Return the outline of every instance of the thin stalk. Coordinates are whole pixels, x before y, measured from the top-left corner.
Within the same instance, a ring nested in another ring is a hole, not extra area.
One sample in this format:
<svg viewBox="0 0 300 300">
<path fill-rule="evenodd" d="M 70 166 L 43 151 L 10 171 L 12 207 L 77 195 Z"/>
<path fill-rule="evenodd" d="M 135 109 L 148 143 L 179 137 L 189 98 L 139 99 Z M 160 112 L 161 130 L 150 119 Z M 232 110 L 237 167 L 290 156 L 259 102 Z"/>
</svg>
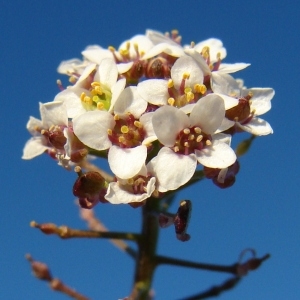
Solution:
<svg viewBox="0 0 300 300">
<path fill-rule="evenodd" d="M 136 266 L 133 289 L 129 299 L 132 300 L 145 300 L 149 298 L 149 292 L 151 288 L 152 280 L 156 265 L 156 254 L 157 244 L 159 229 L 157 217 L 152 212 L 158 210 L 159 200 L 154 198 L 149 198 L 146 202 L 142 209 L 142 225 L 141 236 L 138 242 L 138 253 L 136 262 Z"/>
</svg>

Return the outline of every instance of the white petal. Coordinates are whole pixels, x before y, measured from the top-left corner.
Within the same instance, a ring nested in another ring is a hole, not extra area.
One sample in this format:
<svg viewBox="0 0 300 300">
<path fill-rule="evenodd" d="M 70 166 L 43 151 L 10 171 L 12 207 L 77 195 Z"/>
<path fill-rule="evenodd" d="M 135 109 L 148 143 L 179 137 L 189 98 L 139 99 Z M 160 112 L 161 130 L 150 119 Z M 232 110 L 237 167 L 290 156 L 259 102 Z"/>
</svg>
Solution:
<svg viewBox="0 0 300 300">
<path fill-rule="evenodd" d="M 240 88 L 238 83 L 233 77 L 228 74 L 217 72 L 212 72 L 211 82 L 211 86 L 214 93 L 224 94 L 229 96 L 232 97 L 239 97 L 240 95 Z"/>
<path fill-rule="evenodd" d="M 154 30 L 148 29 L 146 31 L 146 35 L 155 45 L 157 44 L 166 43 L 172 45 L 179 45 L 167 36 L 160 32 Z"/>
<path fill-rule="evenodd" d="M 95 75 L 95 81 L 97 81 L 105 85 L 110 88 L 116 83 L 118 76 L 118 71 L 117 66 L 114 60 L 112 59 L 107 58 L 102 60 L 97 71 Z"/>
<path fill-rule="evenodd" d="M 227 119 L 228 118 L 223 118 L 221 125 L 219 126 L 215 133 L 219 133 L 224 131 L 232 127 L 233 125 L 234 127 L 235 122 Z"/>
<path fill-rule="evenodd" d="M 33 158 L 44 153 L 49 147 L 44 145 L 46 142 L 44 137 L 42 136 L 38 137 L 33 137 L 26 142 L 25 146 L 24 146 L 22 159 L 24 159 L 28 160 Z"/>
<path fill-rule="evenodd" d="M 239 101 L 238 98 L 231 97 L 223 94 L 217 93 L 215 92 L 214 94 L 219 96 L 224 100 L 225 110 L 227 110 L 238 105 Z"/>
<path fill-rule="evenodd" d="M 204 76 L 212 74 L 211 73 L 211 71 L 209 67 L 204 59 L 201 54 L 194 49 L 195 48 L 186 47 L 184 51 L 185 51 L 185 53 L 192 57 L 198 64 L 204 75 Z"/>
<path fill-rule="evenodd" d="M 67 110 L 67 114 L 68 118 L 73 118 L 77 115 L 84 113 L 86 111 L 82 105 L 81 102 L 79 95 L 83 92 L 87 91 L 81 88 L 71 88 L 69 89 L 63 90 L 62 92 L 58 93 L 54 99 L 54 101 L 60 101 L 64 102 L 65 105 Z"/>
<path fill-rule="evenodd" d="M 124 179 L 128 179 L 134 177 L 141 169 L 145 163 L 147 155 L 147 150 L 146 146 L 142 145 L 138 146 L 134 148 L 122 148 L 113 145 L 109 150 L 108 157 L 108 161 L 111 169 L 114 174 L 118 177 Z"/>
<path fill-rule="evenodd" d="M 82 61 L 76 58 L 72 58 L 74 59 L 71 59 L 64 61 L 61 62 L 57 69 L 57 72 L 61 74 L 69 74 L 73 73 L 79 69 L 83 71 L 84 68 L 83 63 Z"/>
<path fill-rule="evenodd" d="M 90 111 L 73 118 L 73 129 L 75 134 L 79 139 L 83 143 L 89 147 L 98 150 L 103 150 L 108 149 L 111 145 L 109 138 L 108 140 L 107 130 L 111 129 L 115 126 L 115 122 L 113 116 L 109 113 L 105 111 Z"/>
<path fill-rule="evenodd" d="M 207 167 L 212 168 L 217 168 L 222 169 L 227 167 L 233 164 L 236 160 L 236 155 L 232 148 L 225 143 L 216 141 L 212 141 L 212 145 L 208 146 L 200 151 L 195 149 L 195 153 L 197 157 L 199 163 Z"/>
<path fill-rule="evenodd" d="M 271 109 L 271 100 L 274 96 L 275 95 L 275 91 L 271 88 L 252 88 L 250 89 L 246 89 L 242 90 L 242 96 L 246 96 L 250 93 L 252 94 L 251 103 L 251 110 L 255 109 L 255 115 L 261 115 L 265 113 Z"/>
<path fill-rule="evenodd" d="M 84 57 L 91 62 L 99 65 L 103 59 L 108 58 L 113 59 L 113 55 L 111 51 L 107 49 L 105 49 L 97 45 L 92 45 L 94 46 L 88 46 L 85 50 L 81 52 Z"/>
<path fill-rule="evenodd" d="M 123 90 L 115 104 L 114 109 L 115 114 L 121 115 L 125 115 L 129 113 L 131 113 L 135 118 L 139 118 L 140 117 L 142 113 L 144 113 L 146 109 L 148 104 L 147 101 L 142 98 L 139 94 L 137 90 L 137 87 L 133 86 L 129 86 Z"/>
<path fill-rule="evenodd" d="M 126 84 L 126 79 L 124 78 L 119 80 L 114 84 L 112 85 L 111 89 L 112 95 L 111 102 L 109 110 L 109 112 L 112 112 L 115 104 L 121 93 L 124 89 Z"/>
<path fill-rule="evenodd" d="M 269 123 L 262 119 L 258 118 L 253 118 L 250 122 L 244 125 L 237 123 L 238 126 L 244 130 L 255 135 L 259 136 L 271 134 L 273 133 L 273 130 Z"/>
<path fill-rule="evenodd" d="M 170 147 L 174 145 L 176 138 L 177 134 L 184 128 L 189 127 L 190 123 L 189 118 L 185 113 L 178 109 L 174 107 L 170 106 L 163 106 L 156 110 L 152 118 L 153 128 L 156 135 L 159 141 L 166 146 Z"/>
<path fill-rule="evenodd" d="M 247 67 L 251 65 L 248 63 L 237 63 L 229 64 L 221 63 L 219 68 L 217 72 L 226 73 L 233 73 L 241 70 L 246 68 Z"/>
<path fill-rule="evenodd" d="M 26 127 L 29 132 L 33 135 L 37 135 L 38 133 L 40 136 L 40 133 L 36 131 L 36 128 L 42 129 L 43 127 L 42 121 L 38 119 L 31 116 L 30 117 L 27 123 Z"/>
<path fill-rule="evenodd" d="M 183 78 L 183 74 L 186 73 L 190 74 L 190 75 L 189 79 L 186 79 L 185 86 L 187 87 L 191 87 L 193 88 L 195 84 L 202 84 L 203 82 L 203 73 L 198 64 L 192 57 L 188 56 L 182 56 L 176 61 L 171 69 L 171 77 L 174 82 L 174 85 L 177 90 L 180 86 Z"/>
<path fill-rule="evenodd" d="M 190 117 L 191 122 L 191 126 L 199 126 L 205 133 L 210 134 L 214 133 L 218 128 L 220 126 L 225 115 L 225 110 L 224 103 L 223 99 L 219 96 L 214 94 L 211 94 L 199 99 L 192 111 Z"/>
<path fill-rule="evenodd" d="M 167 80 L 159 79 L 150 79 L 139 83 L 137 87 L 138 92 L 142 97 L 144 99 L 148 102 L 155 105 L 166 105 L 169 97 L 167 84 L 168 84 Z"/>
<path fill-rule="evenodd" d="M 43 127 L 48 129 L 49 128 L 53 125 L 67 125 L 68 123 L 68 119 L 66 107 L 64 103 L 62 102 L 57 101 L 53 102 L 49 102 L 44 104 L 40 103 L 40 112 L 43 125 Z"/>
<path fill-rule="evenodd" d="M 130 70 L 130 69 L 133 65 L 133 62 L 128 62 L 130 63 L 121 63 L 117 64 L 118 73 L 121 74 L 125 73 Z"/>
<path fill-rule="evenodd" d="M 154 112 L 144 113 L 140 118 L 140 122 L 142 123 L 143 127 L 146 132 L 146 137 L 144 141 L 143 140 L 143 144 L 147 145 L 147 143 L 150 143 L 157 139 L 153 127 L 152 118 L 154 114 Z"/>
<path fill-rule="evenodd" d="M 211 38 L 204 41 L 198 43 L 194 46 L 195 50 L 201 53 L 203 48 L 205 47 L 209 47 L 210 56 L 210 60 L 211 62 L 215 62 L 218 61 L 218 56 L 220 53 L 220 58 L 223 59 L 226 57 L 227 53 L 226 48 L 223 47 L 223 44 L 221 40 L 215 38 Z"/>
<path fill-rule="evenodd" d="M 159 152 L 152 165 L 148 165 L 150 170 L 152 167 L 152 172 L 154 172 L 157 179 L 158 185 L 158 190 L 161 191 L 171 190 L 175 190 L 189 181 L 193 175 L 195 171 L 197 164 L 197 160 L 195 154 L 185 155 L 175 154 L 172 150 L 164 146 Z"/>
</svg>

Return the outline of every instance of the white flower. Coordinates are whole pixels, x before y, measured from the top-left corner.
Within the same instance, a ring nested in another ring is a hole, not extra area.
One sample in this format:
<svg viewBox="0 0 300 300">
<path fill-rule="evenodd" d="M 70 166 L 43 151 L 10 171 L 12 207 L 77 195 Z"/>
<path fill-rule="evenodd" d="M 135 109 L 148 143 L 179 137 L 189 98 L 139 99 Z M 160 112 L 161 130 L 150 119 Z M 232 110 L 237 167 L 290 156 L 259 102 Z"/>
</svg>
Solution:
<svg viewBox="0 0 300 300">
<path fill-rule="evenodd" d="M 137 175 L 132 178 L 124 180 L 117 177 L 117 182 L 110 182 L 105 198 L 108 201 L 113 204 L 125 204 L 132 203 L 141 202 L 145 200 L 151 196 L 155 189 L 156 178 L 148 174 L 147 167 L 144 165 Z"/>
<path fill-rule="evenodd" d="M 104 58 L 98 67 L 96 64 L 89 64 L 78 79 L 75 85 L 61 92 L 55 97 L 54 101 L 63 101 L 67 107 L 68 117 L 72 118 L 85 112 L 96 109 L 101 110 L 112 111 L 115 103 L 117 99 L 125 87 L 126 81 L 125 79 L 118 80 L 118 71 L 115 61 L 109 58 Z"/>
<path fill-rule="evenodd" d="M 176 107 L 183 107 L 187 105 L 191 102 L 195 102 L 202 94 L 201 88 L 205 88 L 203 85 L 203 81 L 204 75 L 198 63 L 191 56 L 182 56 L 174 64 L 171 70 L 171 80 L 159 79 L 150 79 L 139 83 L 137 87 L 139 94 L 149 103 L 160 106 L 169 104 Z"/>
<path fill-rule="evenodd" d="M 49 102 L 44 104 L 40 103 L 40 108 L 41 120 L 31 117 L 30 118 L 27 124 L 27 128 L 29 132 L 34 136 L 28 140 L 23 150 L 23 159 L 31 159 L 43 153 L 47 150 L 54 148 L 56 152 L 60 153 L 63 152 L 63 145 L 60 144 L 60 140 L 63 135 L 63 128 L 68 127 L 68 119 L 65 106 L 62 102 Z"/>
<path fill-rule="evenodd" d="M 159 152 L 157 156 L 152 161 L 151 169 L 157 179 L 159 186 L 158 191 L 173 190 L 186 183 L 193 175 L 198 162 L 203 165 L 212 168 L 224 168 L 234 163 L 236 156 L 233 150 L 229 147 L 228 143 L 221 141 L 217 135 L 215 139 L 214 134 L 222 122 L 225 112 L 224 102 L 221 97 L 211 94 L 198 100 L 189 117 L 182 111 L 174 107 L 168 106 L 164 106 L 156 110 L 152 119 L 154 131 L 159 141 L 165 146 Z"/>
<path fill-rule="evenodd" d="M 226 114 L 227 120 L 225 123 L 227 128 L 234 126 L 235 124 L 241 129 L 255 135 L 267 135 L 274 132 L 273 131 L 269 123 L 262 119 L 257 117 L 265 113 L 271 109 L 271 100 L 276 92 L 271 88 L 255 88 L 249 89 L 241 88 L 239 82 L 227 74 L 220 74 L 212 74 L 212 90 L 224 99 L 231 99 L 235 101 L 238 100 L 238 105 L 227 110 Z"/>
<path fill-rule="evenodd" d="M 141 115 L 145 110 L 148 104 L 138 95 L 136 87 L 127 87 L 121 94 L 116 103 L 116 107 L 115 116 L 106 111 L 95 111 L 87 112 L 78 116 L 73 119 L 73 126 L 75 135 L 79 138 L 79 140 L 89 147 L 99 151 L 108 150 L 108 160 L 111 170 L 118 178 L 126 179 L 134 177 L 141 169 L 145 162 L 147 155 L 147 144 L 155 139 L 152 127 L 149 124 L 150 116 L 144 115 L 140 118 Z"/>
</svg>

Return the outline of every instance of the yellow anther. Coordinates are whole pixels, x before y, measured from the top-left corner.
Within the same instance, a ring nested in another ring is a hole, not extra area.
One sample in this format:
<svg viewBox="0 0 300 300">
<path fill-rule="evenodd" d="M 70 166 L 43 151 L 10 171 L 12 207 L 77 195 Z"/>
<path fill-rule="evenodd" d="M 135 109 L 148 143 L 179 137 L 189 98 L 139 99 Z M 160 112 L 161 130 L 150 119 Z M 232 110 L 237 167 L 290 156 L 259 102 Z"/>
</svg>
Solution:
<svg viewBox="0 0 300 300">
<path fill-rule="evenodd" d="M 126 43 L 126 49 L 129 50 L 130 48 L 130 42 L 128 40 Z"/>
<path fill-rule="evenodd" d="M 185 87 L 184 90 L 185 95 L 186 94 L 192 91 L 193 90 L 189 87 Z"/>
<path fill-rule="evenodd" d="M 94 88 L 98 86 L 100 86 L 100 82 L 95 81 L 91 83 L 91 86 Z"/>
<path fill-rule="evenodd" d="M 109 50 L 112 52 L 115 52 L 116 50 L 113 46 L 109 46 L 108 49 Z"/>
<path fill-rule="evenodd" d="M 92 104 L 92 99 L 89 97 L 85 95 L 82 97 L 81 96 L 81 101 L 85 103 L 86 104 Z"/>
<path fill-rule="evenodd" d="M 126 141 L 124 137 L 125 136 L 120 136 L 118 139 L 119 143 L 124 143 Z"/>
<path fill-rule="evenodd" d="M 251 111 L 251 115 L 255 115 L 256 111 L 256 109 L 254 109 Z"/>
<path fill-rule="evenodd" d="M 114 120 L 117 121 L 120 119 L 119 115 L 115 114 L 117 115 L 114 115 Z"/>
<path fill-rule="evenodd" d="M 194 129 L 195 133 L 200 134 L 202 132 L 200 127 L 195 127 Z"/>
<path fill-rule="evenodd" d="M 175 102 L 175 99 L 171 97 L 170 97 L 167 102 L 169 102 L 167 103 L 171 106 L 174 106 Z"/>
<path fill-rule="evenodd" d="M 158 190 L 156 189 L 155 189 L 152 194 L 153 197 L 158 198 L 160 194 Z"/>
<path fill-rule="evenodd" d="M 128 126 L 124 125 L 121 127 L 121 131 L 124 135 L 125 134 L 129 132 L 129 130 Z"/>
<path fill-rule="evenodd" d="M 204 136 L 200 135 L 196 138 L 196 142 L 198 142 L 198 143 L 202 141 L 203 137 Z"/>
<path fill-rule="evenodd" d="M 209 56 L 210 48 L 207 46 L 203 47 L 203 48 L 201 53 L 204 58 L 208 58 Z"/>
<path fill-rule="evenodd" d="M 134 43 L 133 45 L 134 49 L 136 52 L 137 54 L 138 52 L 138 48 L 139 48 L 137 43 Z"/>
<path fill-rule="evenodd" d="M 140 57 L 144 56 L 145 55 L 145 51 L 140 51 Z"/>
<path fill-rule="evenodd" d="M 185 128 L 183 131 L 185 135 L 186 133 L 186 135 L 190 134 L 190 129 L 189 128 Z"/>
<path fill-rule="evenodd" d="M 97 105 L 97 109 L 99 110 L 103 110 L 104 108 L 104 104 L 102 102 L 98 102 Z"/>
<path fill-rule="evenodd" d="M 208 146 L 212 145 L 212 142 L 210 140 L 206 140 L 205 144 Z"/>
<path fill-rule="evenodd" d="M 195 44 L 195 42 L 193 41 L 191 41 L 190 46 L 192 48 L 194 48 Z"/>
<path fill-rule="evenodd" d="M 177 36 L 179 33 L 180 32 L 176 29 L 174 29 L 171 31 L 171 35 L 172 34 Z"/>
<path fill-rule="evenodd" d="M 190 78 L 190 73 L 186 72 L 184 72 L 182 76 L 183 79 L 185 80 Z"/>
<path fill-rule="evenodd" d="M 167 85 L 168 88 L 172 88 L 174 85 L 174 83 L 172 79 L 169 79 Z"/>
<path fill-rule="evenodd" d="M 142 123 L 138 121 L 134 121 L 134 125 L 138 128 L 142 128 L 143 127 Z"/>
<path fill-rule="evenodd" d="M 191 134 L 191 136 L 190 134 L 188 138 L 191 142 L 192 141 L 195 139 L 195 135 Z"/>
<path fill-rule="evenodd" d="M 134 180 L 135 179 L 131 178 L 127 180 L 127 184 L 132 185 L 134 184 Z"/>
<path fill-rule="evenodd" d="M 46 132 L 46 130 L 42 129 L 41 132 L 41 133 L 43 136 Z"/>
<path fill-rule="evenodd" d="M 194 89 L 194 90 L 196 93 L 205 94 L 207 90 L 206 86 L 202 84 L 195 84 Z"/>
<path fill-rule="evenodd" d="M 180 147 L 176 146 L 173 148 L 174 152 L 179 152 L 179 148 Z"/>
<path fill-rule="evenodd" d="M 186 147 L 190 147 L 190 144 L 187 142 L 185 142 L 184 145 Z"/>
<path fill-rule="evenodd" d="M 188 103 L 189 102 L 194 99 L 194 94 L 192 92 L 188 92 L 186 95 L 186 99 Z"/>
<path fill-rule="evenodd" d="M 70 76 L 69 81 L 70 83 L 75 84 L 77 82 L 77 78 L 74 76 Z"/>
<path fill-rule="evenodd" d="M 112 134 L 112 130 L 111 129 L 107 129 L 107 133 L 110 137 Z"/>
<path fill-rule="evenodd" d="M 238 122 L 239 118 L 237 117 L 235 117 L 234 120 L 236 122 Z"/>
<path fill-rule="evenodd" d="M 248 96 L 252 98 L 253 97 L 253 93 L 254 92 L 250 91 L 248 92 Z"/>
<path fill-rule="evenodd" d="M 221 53 L 219 51 L 216 56 L 218 60 L 219 59 L 221 58 Z"/>
</svg>

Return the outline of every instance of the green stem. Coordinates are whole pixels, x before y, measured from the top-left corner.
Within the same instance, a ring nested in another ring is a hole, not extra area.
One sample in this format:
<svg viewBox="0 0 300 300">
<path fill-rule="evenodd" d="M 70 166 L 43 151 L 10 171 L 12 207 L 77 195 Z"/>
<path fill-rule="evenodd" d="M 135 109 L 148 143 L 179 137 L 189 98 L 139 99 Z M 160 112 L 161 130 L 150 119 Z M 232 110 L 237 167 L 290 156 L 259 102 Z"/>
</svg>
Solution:
<svg viewBox="0 0 300 300">
<path fill-rule="evenodd" d="M 134 300 L 146 300 L 149 296 L 149 292 L 151 288 L 152 280 L 156 265 L 156 252 L 159 229 L 157 216 L 151 212 L 158 210 L 159 200 L 154 198 L 149 198 L 146 202 L 142 209 L 142 225 L 141 236 L 138 243 L 138 253 L 136 262 L 136 266 L 134 282 L 134 286 L 131 295 L 129 299 Z"/>
</svg>

